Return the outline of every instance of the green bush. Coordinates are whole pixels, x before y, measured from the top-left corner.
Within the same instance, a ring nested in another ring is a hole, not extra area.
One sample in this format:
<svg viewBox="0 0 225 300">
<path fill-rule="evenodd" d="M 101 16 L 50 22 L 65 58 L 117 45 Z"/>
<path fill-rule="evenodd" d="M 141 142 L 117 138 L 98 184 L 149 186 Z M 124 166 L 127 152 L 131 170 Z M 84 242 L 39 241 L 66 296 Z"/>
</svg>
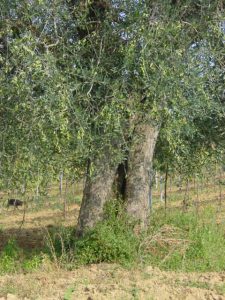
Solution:
<svg viewBox="0 0 225 300">
<path fill-rule="evenodd" d="M 114 226 L 114 224 L 108 222 L 104 222 L 100 225 L 99 223 L 95 228 L 95 229 L 85 235 L 82 239 L 78 240 L 75 244 L 75 256 L 78 262 L 82 264 L 92 263 L 107 262 L 119 262 L 123 264 L 135 262 L 137 258 L 137 254 L 138 240 L 131 231 L 125 231 L 122 224 L 118 221 L 118 226 Z"/>
<path fill-rule="evenodd" d="M 125 265 L 129 265 L 137 262 L 138 256 L 138 249 L 140 240 L 133 232 L 134 223 L 129 219 L 123 211 L 123 205 L 118 201 L 111 201 L 106 206 L 103 221 L 97 224 L 94 229 L 90 231 L 82 238 L 76 241 L 75 242 L 75 256 L 78 263 L 83 264 L 105 262 L 117 262 Z"/>
<path fill-rule="evenodd" d="M 116 262 L 127 265 L 137 261 L 137 251 L 139 243 L 139 239 L 133 232 L 134 223 L 129 220 L 123 212 L 123 208 L 121 203 L 117 201 L 112 201 L 106 205 L 104 213 L 104 219 L 96 225 L 94 229 L 89 231 L 81 238 L 76 238 L 75 235 L 74 230 L 70 228 L 61 228 L 51 233 L 47 243 L 48 247 L 48 251 L 55 260 L 55 257 L 65 265 L 65 260 L 67 264 L 72 260 L 75 265 L 79 265 L 86 264 L 104 262 Z"/>
</svg>

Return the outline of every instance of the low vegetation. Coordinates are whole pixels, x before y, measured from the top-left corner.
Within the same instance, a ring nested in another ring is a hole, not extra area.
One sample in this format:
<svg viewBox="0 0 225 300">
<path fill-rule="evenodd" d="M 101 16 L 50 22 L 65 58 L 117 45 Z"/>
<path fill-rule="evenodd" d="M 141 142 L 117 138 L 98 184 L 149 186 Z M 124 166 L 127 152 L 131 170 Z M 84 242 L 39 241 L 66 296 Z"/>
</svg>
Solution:
<svg viewBox="0 0 225 300">
<path fill-rule="evenodd" d="M 224 271 L 225 261 L 224 253 L 225 245 L 225 239 L 224 235 L 225 227 L 224 223 L 218 223 L 217 218 L 218 214 L 216 208 L 208 206 L 200 211 L 191 210 L 187 212 L 183 212 L 179 210 L 175 210 L 165 213 L 165 209 L 159 208 L 152 214 L 147 232 L 141 233 L 139 229 L 139 225 L 125 215 L 122 204 L 116 201 L 112 201 L 105 209 L 104 218 L 103 222 L 97 224 L 93 230 L 89 231 L 81 238 L 75 238 L 74 228 L 68 227 L 54 227 L 46 230 L 45 237 L 45 247 L 37 252 L 29 253 L 19 248 L 14 240 L 9 240 L 0 255 L 0 274 L 19 272 L 28 272 L 42 269 L 46 263 L 54 265 L 58 268 L 72 269 L 82 265 L 105 262 L 118 263 L 126 267 L 136 267 L 150 264 L 165 270 L 188 271 Z"/>
</svg>

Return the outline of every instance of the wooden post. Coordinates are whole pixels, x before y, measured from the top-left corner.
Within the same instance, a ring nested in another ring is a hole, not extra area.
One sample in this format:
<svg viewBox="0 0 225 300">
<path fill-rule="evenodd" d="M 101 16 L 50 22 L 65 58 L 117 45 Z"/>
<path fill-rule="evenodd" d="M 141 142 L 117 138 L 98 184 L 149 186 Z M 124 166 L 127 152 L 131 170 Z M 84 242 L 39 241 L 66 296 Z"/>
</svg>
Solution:
<svg viewBox="0 0 225 300">
<path fill-rule="evenodd" d="M 59 184 L 60 198 L 62 198 L 63 186 L 63 173 L 62 171 L 59 175 L 59 182 L 60 180 Z"/>
<path fill-rule="evenodd" d="M 185 194 L 183 200 L 183 210 L 186 211 L 188 207 L 189 197 L 189 179 L 187 179 L 186 182 L 186 187 Z"/>
<path fill-rule="evenodd" d="M 67 211 L 67 193 L 68 185 L 68 181 L 66 178 L 66 185 L 64 195 L 64 218 L 66 221 Z"/>
<path fill-rule="evenodd" d="M 167 208 L 167 187 L 168 177 L 168 173 L 169 167 L 168 169 L 168 165 L 167 163 L 165 176 L 164 189 L 164 195 L 165 207 L 165 211 Z"/>
<path fill-rule="evenodd" d="M 219 176 L 219 204 L 221 208 L 222 202 L 222 171 L 220 167 Z"/>
<path fill-rule="evenodd" d="M 164 201 L 164 197 L 163 184 L 163 177 L 164 176 L 160 175 L 160 200 L 163 201 Z"/>
</svg>

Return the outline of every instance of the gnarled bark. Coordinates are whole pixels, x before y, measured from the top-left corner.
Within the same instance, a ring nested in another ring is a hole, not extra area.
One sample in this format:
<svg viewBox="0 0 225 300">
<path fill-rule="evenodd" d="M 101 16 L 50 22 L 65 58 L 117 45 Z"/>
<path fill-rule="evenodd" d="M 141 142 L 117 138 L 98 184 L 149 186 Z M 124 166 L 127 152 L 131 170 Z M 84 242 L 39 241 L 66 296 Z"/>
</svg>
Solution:
<svg viewBox="0 0 225 300">
<path fill-rule="evenodd" d="M 111 198 L 113 194 L 112 190 L 116 172 L 117 166 L 111 165 L 107 159 L 103 159 L 97 161 L 95 165 L 95 174 L 91 177 L 89 170 L 87 173 L 82 202 L 80 210 L 76 232 L 76 236 L 81 236 L 89 229 L 93 228 L 96 224 L 96 223 L 102 219 L 103 213 L 104 204 Z"/>
<path fill-rule="evenodd" d="M 95 174 L 91 177 L 88 171 L 83 195 L 83 198 L 79 215 L 76 233 L 78 236 L 82 236 L 87 230 L 93 228 L 97 222 L 101 220 L 103 216 L 103 211 L 105 203 L 113 197 L 120 197 L 124 198 L 128 214 L 135 219 L 140 220 L 143 225 L 147 224 L 147 219 L 149 211 L 150 175 L 154 150 L 158 133 L 158 127 L 143 123 L 136 126 L 128 158 L 128 160 L 118 166 L 114 164 L 110 164 L 110 158 L 101 159 L 96 162 L 94 166 L 95 170 Z"/>
<path fill-rule="evenodd" d="M 140 221 L 143 226 L 147 225 L 147 221 L 149 212 L 149 201 L 151 169 L 153 156 L 157 137 L 158 135 L 159 129 L 155 126 L 149 124 L 143 123 L 137 125 L 134 132 L 133 141 L 130 149 L 128 161 L 128 168 L 126 182 L 126 206 L 128 214 L 135 219 Z"/>
</svg>

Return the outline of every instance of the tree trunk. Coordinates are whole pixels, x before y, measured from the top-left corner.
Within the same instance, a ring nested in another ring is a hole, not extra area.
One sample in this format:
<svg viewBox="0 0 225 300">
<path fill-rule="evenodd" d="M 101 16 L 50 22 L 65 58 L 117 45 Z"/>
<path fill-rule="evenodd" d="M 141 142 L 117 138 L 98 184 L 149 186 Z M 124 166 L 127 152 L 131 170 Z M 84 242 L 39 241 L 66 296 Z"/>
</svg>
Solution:
<svg viewBox="0 0 225 300">
<path fill-rule="evenodd" d="M 85 185 L 83 193 L 83 197 L 79 215 L 77 228 L 76 233 L 77 236 L 81 236 L 89 229 L 93 228 L 96 224 L 96 223 L 102 219 L 103 213 L 104 204 L 111 198 L 113 194 L 112 190 L 117 168 L 117 166 L 111 166 L 108 159 L 99 159 L 95 164 L 94 168 L 95 168 L 94 174 L 92 177 L 90 174 L 90 165 L 89 163 L 86 179 Z"/>
<path fill-rule="evenodd" d="M 149 203 L 151 168 L 154 150 L 159 128 L 146 124 L 136 125 L 133 139 L 127 161 L 116 166 L 115 164 L 110 164 L 110 159 L 106 158 L 97 161 L 94 166 L 95 172 L 94 176 L 90 176 L 90 170 L 88 170 L 83 194 L 83 198 L 80 210 L 76 232 L 77 236 L 81 236 L 89 229 L 93 228 L 97 222 L 102 220 L 104 204 L 113 197 L 121 197 L 125 199 L 126 207 L 128 214 L 134 218 L 140 220 L 143 225 L 147 224 L 147 219 L 149 212 Z"/>
<path fill-rule="evenodd" d="M 133 141 L 131 145 L 128 161 L 127 179 L 126 186 L 126 206 L 128 214 L 135 219 L 140 221 L 142 226 L 144 227 L 147 225 L 147 221 L 149 213 L 149 204 L 150 182 L 150 177 L 151 167 L 154 151 L 159 129 L 158 128 L 148 124 L 138 124 L 135 129 Z"/>
</svg>

